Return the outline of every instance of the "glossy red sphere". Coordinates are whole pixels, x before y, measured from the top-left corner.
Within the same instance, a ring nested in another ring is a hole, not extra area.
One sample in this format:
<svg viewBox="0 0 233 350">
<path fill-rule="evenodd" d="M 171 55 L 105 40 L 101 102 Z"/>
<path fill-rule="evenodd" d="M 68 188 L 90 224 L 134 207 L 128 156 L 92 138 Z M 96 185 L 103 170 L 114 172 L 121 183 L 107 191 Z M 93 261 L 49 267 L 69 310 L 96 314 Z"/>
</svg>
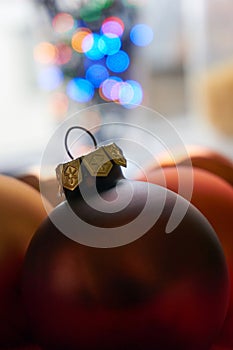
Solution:
<svg viewBox="0 0 233 350">
<path fill-rule="evenodd" d="M 223 324 L 228 304 L 229 288 L 226 262 L 219 242 L 212 228 L 202 214 L 190 204 L 180 224 L 168 235 L 165 230 L 176 200 L 181 213 L 188 204 L 184 199 L 161 187 L 141 182 L 121 180 L 117 186 L 102 193 L 101 197 L 117 208 L 114 213 L 104 213 L 92 208 L 80 197 L 74 201 L 73 210 L 86 222 L 96 227 L 102 227 L 111 235 L 111 229 L 123 227 L 137 218 L 145 206 L 148 190 L 153 199 L 143 221 L 151 219 L 161 205 L 161 197 L 166 199 L 159 219 L 138 239 L 125 245 L 108 248 L 99 248 L 83 245 L 70 239 L 57 229 L 49 218 L 42 224 L 32 239 L 25 259 L 22 288 L 25 308 L 34 337 L 43 348 L 51 350 L 94 350 L 98 349 L 107 350 L 123 349 L 132 350 L 158 349 L 167 350 L 207 350 Z M 53 210 L 52 216 L 66 221 L 66 201 Z M 124 203 L 129 184 L 134 193 L 126 208 L 118 211 L 117 206 L 120 202 Z M 119 185 L 124 196 L 114 202 Z M 88 228 L 82 235 L 89 235 Z M 134 233 L 125 231 L 129 237 Z M 76 230 L 81 230 L 77 225 Z"/>
<path fill-rule="evenodd" d="M 43 220 L 47 217 L 47 213 L 44 208 L 40 194 L 33 188 L 11 177 L 0 175 L 0 348 L 27 344 L 27 330 L 25 316 L 20 297 L 20 285 L 21 271 L 24 257 L 28 246 L 32 236 Z M 47 204 L 48 211 L 52 207 Z"/>
<path fill-rule="evenodd" d="M 163 186 L 177 193 L 181 190 L 178 185 L 182 183 L 182 193 L 180 193 L 185 199 L 190 199 L 192 204 L 199 209 L 208 220 L 213 227 L 218 236 L 223 248 L 227 262 L 230 275 L 231 285 L 233 286 L 233 189 L 230 184 L 214 174 L 199 168 L 192 168 L 184 166 L 172 167 L 167 167 L 156 169 L 151 166 L 145 169 L 145 173 L 138 176 L 137 179 L 143 181 L 147 180 L 152 183 Z M 233 348 L 233 287 L 231 287 L 230 301 L 227 315 L 219 337 L 217 338 L 216 342 L 224 346 Z M 190 180 L 193 175 L 193 187 L 191 197 L 189 197 L 190 191 Z"/>
</svg>

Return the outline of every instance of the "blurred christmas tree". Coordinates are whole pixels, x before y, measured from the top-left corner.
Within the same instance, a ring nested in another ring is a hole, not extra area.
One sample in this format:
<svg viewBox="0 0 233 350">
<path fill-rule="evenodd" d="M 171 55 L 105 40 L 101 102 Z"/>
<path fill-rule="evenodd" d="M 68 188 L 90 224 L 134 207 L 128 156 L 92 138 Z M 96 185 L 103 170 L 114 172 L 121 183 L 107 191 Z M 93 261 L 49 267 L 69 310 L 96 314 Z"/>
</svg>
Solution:
<svg viewBox="0 0 233 350">
<path fill-rule="evenodd" d="M 153 32 L 146 24 L 136 24 L 139 5 L 139 1 L 109 0 L 59 0 L 38 0 L 46 8 L 50 16 L 53 35 L 53 39 L 49 42 L 39 42 L 34 51 L 35 60 L 42 65 L 39 76 L 39 85 L 46 90 L 55 91 L 53 97 L 56 102 L 58 112 L 65 112 L 69 103 L 83 104 L 87 105 L 105 102 L 114 102 L 128 108 L 140 105 L 143 99 L 143 91 L 141 85 L 133 79 L 132 69 L 135 47 L 142 47 L 147 45 L 153 40 Z"/>
</svg>

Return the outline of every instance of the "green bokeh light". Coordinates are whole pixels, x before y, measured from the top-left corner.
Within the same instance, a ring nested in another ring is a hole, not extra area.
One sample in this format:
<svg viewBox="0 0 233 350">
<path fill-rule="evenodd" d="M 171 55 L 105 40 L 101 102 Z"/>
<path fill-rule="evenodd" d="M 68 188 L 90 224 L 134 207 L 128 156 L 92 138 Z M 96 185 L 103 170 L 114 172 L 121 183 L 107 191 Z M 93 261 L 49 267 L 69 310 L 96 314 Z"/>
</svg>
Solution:
<svg viewBox="0 0 233 350">
<path fill-rule="evenodd" d="M 108 8 L 113 4 L 113 0 L 93 0 L 89 2 L 81 8 L 79 13 L 81 18 L 86 22 L 92 22 L 96 21 L 100 19 L 102 14 L 102 11 Z"/>
</svg>

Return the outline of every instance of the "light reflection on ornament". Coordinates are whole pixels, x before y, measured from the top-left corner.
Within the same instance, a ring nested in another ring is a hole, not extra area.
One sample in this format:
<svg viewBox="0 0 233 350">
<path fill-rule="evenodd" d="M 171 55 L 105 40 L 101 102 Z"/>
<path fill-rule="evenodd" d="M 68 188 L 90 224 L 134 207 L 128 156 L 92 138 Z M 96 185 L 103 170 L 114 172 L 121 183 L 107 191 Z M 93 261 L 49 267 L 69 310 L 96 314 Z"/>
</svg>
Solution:
<svg viewBox="0 0 233 350">
<path fill-rule="evenodd" d="M 148 45 L 152 42 L 153 38 L 153 31 L 148 25 L 144 24 L 137 24 L 131 29 L 130 34 L 130 38 L 133 43 L 137 46 L 144 47 Z"/>
<path fill-rule="evenodd" d="M 85 79 L 81 78 L 72 78 L 67 85 L 67 93 L 70 98 L 77 102 L 79 102 L 83 103 L 88 102 L 93 98 L 94 94 L 94 88 L 93 84 L 89 81 Z"/>
<path fill-rule="evenodd" d="M 106 62 L 107 66 L 112 72 L 119 73 L 123 72 L 128 68 L 130 63 L 130 59 L 128 55 L 125 51 L 120 50 L 120 51 L 113 55 L 107 57 Z"/>
<path fill-rule="evenodd" d="M 52 44 L 48 42 L 42 42 L 38 44 L 37 44 L 34 49 L 34 59 L 38 62 L 42 64 L 50 64 L 55 62 L 57 54 L 57 50 L 55 46 Z"/>
<path fill-rule="evenodd" d="M 123 34 L 125 26 L 124 27 L 124 22 L 118 17 L 107 17 L 103 22 L 101 28 L 101 32 L 104 34 L 115 34 L 115 35 L 120 37 Z"/>
<path fill-rule="evenodd" d="M 109 74 L 107 69 L 103 65 L 97 64 L 93 64 L 95 65 L 90 66 L 87 71 L 86 74 L 86 79 L 90 81 L 94 86 L 96 88 L 98 88 L 101 84 L 102 82 L 108 78 Z"/>
<path fill-rule="evenodd" d="M 105 80 L 101 85 L 99 91 L 100 97 L 106 101 L 113 101 L 112 89 L 117 83 L 122 82 L 122 79 L 120 77 L 112 76 L 111 77 Z"/>
<path fill-rule="evenodd" d="M 88 58 L 92 60 L 99 60 L 103 58 L 104 57 L 104 53 L 100 51 L 99 47 L 100 35 L 99 35 L 95 33 L 91 33 L 93 34 L 89 34 L 83 39 L 82 46 L 83 51 Z"/>
<path fill-rule="evenodd" d="M 91 35 L 91 30 L 87 28 L 83 27 L 84 28 L 79 28 L 73 35 L 71 40 L 71 44 L 74 50 L 80 53 L 83 53 L 84 51 L 82 47 L 83 43 L 83 41 L 90 33 Z"/>
<path fill-rule="evenodd" d="M 56 63 L 59 65 L 63 65 L 67 63 L 71 60 L 72 56 L 72 50 L 69 45 L 62 43 L 60 43 L 56 45 L 57 51 Z"/>
<path fill-rule="evenodd" d="M 110 33 L 101 35 L 98 45 L 99 50 L 105 55 L 112 55 L 117 53 L 120 49 L 122 44 L 120 39 L 117 35 Z"/>
<path fill-rule="evenodd" d="M 75 23 L 74 19 L 70 14 L 66 13 L 59 13 L 53 18 L 52 23 L 55 32 L 56 32 L 60 34 L 65 33 L 69 31 L 74 28 Z"/>
<path fill-rule="evenodd" d="M 63 81 L 63 74 L 60 68 L 59 68 L 55 66 L 48 66 L 50 67 L 45 67 L 41 69 L 40 69 L 38 77 L 38 83 L 39 85 L 43 90 L 50 91 L 54 90 L 60 86 Z"/>
</svg>

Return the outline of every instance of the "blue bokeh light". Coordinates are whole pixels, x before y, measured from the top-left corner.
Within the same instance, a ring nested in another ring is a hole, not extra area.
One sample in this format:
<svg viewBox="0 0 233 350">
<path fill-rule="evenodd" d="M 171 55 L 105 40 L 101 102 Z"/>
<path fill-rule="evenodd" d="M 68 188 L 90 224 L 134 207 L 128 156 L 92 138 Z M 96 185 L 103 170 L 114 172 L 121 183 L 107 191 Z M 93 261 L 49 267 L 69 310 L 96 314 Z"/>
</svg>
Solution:
<svg viewBox="0 0 233 350">
<path fill-rule="evenodd" d="M 125 51 L 120 50 L 120 51 L 113 55 L 108 56 L 106 60 L 106 64 L 110 71 L 117 73 L 121 73 L 125 71 L 128 67 L 130 63 L 130 59 L 128 55 Z"/>
<path fill-rule="evenodd" d="M 126 82 L 122 82 L 120 85 L 119 90 L 119 103 L 123 105 L 131 103 L 132 100 L 134 96 L 134 90 L 130 83 Z"/>
<path fill-rule="evenodd" d="M 68 84 L 67 85 L 67 95 L 72 99 L 77 102 L 79 102 L 83 103 L 88 102 L 93 98 L 94 94 L 94 88 L 93 84 L 89 81 L 85 79 L 81 78 L 75 78 L 71 80 L 70 80 Z"/>
<path fill-rule="evenodd" d="M 92 62 L 94 61 L 88 58 L 86 56 L 83 61 L 83 64 L 85 72 L 92 66 L 94 65 L 92 64 L 99 64 L 105 66 L 106 66 L 106 61 L 105 57 L 101 58 L 103 59 L 97 60 L 94 62 Z"/>
<path fill-rule="evenodd" d="M 141 86 L 137 81 L 131 80 L 127 80 L 126 83 L 130 85 L 133 90 L 133 96 L 131 100 L 125 104 L 124 103 L 124 107 L 130 109 L 135 108 L 142 103 L 143 97 L 143 90 Z"/>
<path fill-rule="evenodd" d="M 61 69 L 55 66 L 48 66 L 50 67 L 45 67 L 40 70 L 39 72 L 38 79 L 38 83 L 41 89 L 45 90 L 46 91 L 52 91 L 59 87 L 62 83 L 64 78 Z"/>
<path fill-rule="evenodd" d="M 110 77 L 104 81 L 103 82 L 101 85 L 101 95 L 103 95 L 102 97 L 107 99 L 107 100 L 111 101 L 115 99 L 118 99 L 118 96 L 113 97 L 113 89 L 116 84 L 122 82 L 122 80 L 120 77 L 114 76 L 112 76 Z"/>
<path fill-rule="evenodd" d="M 102 65 L 98 64 L 93 64 L 95 65 L 90 66 L 87 71 L 86 74 L 86 79 L 90 81 L 96 89 L 97 88 L 98 88 L 104 80 L 106 80 L 109 76 L 109 74 L 107 68 Z"/>
<path fill-rule="evenodd" d="M 137 24 L 131 29 L 130 34 L 130 38 L 133 43 L 137 46 L 144 47 L 148 45 L 152 42 L 154 34 L 153 35 L 153 31 L 148 25 L 144 24 Z"/>
<path fill-rule="evenodd" d="M 98 46 L 100 51 L 105 55 L 113 55 L 117 53 L 120 49 L 122 44 L 120 38 L 114 34 L 109 33 L 109 34 L 102 35 L 99 41 Z"/>
<path fill-rule="evenodd" d="M 87 57 L 92 60 L 99 60 L 103 58 L 105 54 L 99 49 L 99 43 L 101 36 L 95 33 L 93 34 L 91 33 L 85 37 L 82 44 L 82 48 L 86 57 Z"/>
</svg>

